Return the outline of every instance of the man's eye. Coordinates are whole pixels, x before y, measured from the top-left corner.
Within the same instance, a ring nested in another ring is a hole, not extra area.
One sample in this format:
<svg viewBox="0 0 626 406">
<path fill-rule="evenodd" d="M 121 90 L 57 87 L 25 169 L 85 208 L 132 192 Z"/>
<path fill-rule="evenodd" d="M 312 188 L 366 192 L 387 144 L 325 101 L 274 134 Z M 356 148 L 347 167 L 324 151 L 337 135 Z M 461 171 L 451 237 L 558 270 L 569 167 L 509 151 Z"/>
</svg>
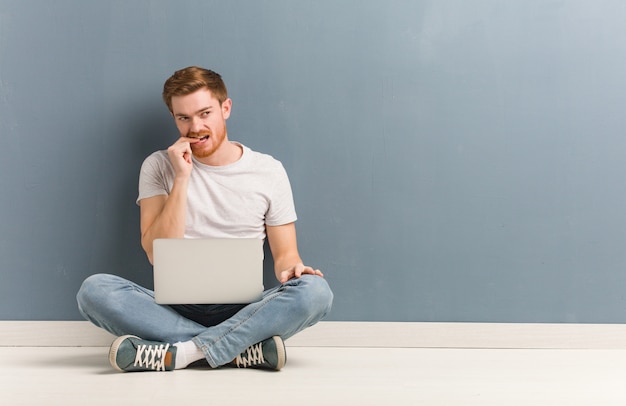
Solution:
<svg viewBox="0 0 626 406">
<path fill-rule="evenodd" d="M 188 117 L 178 117 L 179 122 L 180 121 L 184 121 L 183 122 L 188 120 Z"/>
<path fill-rule="evenodd" d="M 205 111 L 201 113 L 202 118 L 203 117 L 207 117 L 210 113 L 209 111 Z"/>
</svg>

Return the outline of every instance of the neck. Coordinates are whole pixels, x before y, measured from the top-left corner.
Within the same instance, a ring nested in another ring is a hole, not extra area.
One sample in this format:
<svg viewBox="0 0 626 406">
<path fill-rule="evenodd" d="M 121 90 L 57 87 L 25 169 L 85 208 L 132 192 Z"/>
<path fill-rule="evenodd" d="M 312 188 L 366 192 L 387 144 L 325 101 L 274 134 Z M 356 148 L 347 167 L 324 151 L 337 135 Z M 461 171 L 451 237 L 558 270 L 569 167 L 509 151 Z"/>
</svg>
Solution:
<svg viewBox="0 0 626 406">
<path fill-rule="evenodd" d="M 243 153 L 243 148 L 239 144 L 235 144 L 225 139 L 218 149 L 211 154 L 210 156 L 202 158 L 195 158 L 200 162 L 206 165 L 213 166 L 223 166 L 231 164 L 239 160 Z"/>
</svg>

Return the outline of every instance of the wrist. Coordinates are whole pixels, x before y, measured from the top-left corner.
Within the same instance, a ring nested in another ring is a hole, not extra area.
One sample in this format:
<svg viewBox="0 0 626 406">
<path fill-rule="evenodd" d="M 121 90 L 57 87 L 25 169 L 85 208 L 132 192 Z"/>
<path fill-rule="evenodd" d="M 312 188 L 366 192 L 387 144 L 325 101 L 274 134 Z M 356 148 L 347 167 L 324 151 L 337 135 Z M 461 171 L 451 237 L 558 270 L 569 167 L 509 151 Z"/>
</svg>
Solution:
<svg viewBox="0 0 626 406">
<path fill-rule="evenodd" d="M 189 180 L 190 174 L 176 174 L 174 178 L 174 186 L 178 185 L 181 186 L 187 186 Z"/>
</svg>

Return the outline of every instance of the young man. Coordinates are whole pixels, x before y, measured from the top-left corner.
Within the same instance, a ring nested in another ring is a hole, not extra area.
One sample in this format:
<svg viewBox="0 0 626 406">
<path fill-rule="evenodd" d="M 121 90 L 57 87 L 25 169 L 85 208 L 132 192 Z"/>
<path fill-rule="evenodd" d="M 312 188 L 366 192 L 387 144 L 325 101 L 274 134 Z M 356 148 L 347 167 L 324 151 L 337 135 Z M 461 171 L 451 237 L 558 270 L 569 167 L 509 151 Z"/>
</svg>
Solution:
<svg viewBox="0 0 626 406">
<path fill-rule="evenodd" d="M 78 307 L 83 317 L 118 337 L 111 346 L 109 357 L 112 366 L 119 371 L 169 370 L 183 368 L 204 358 L 212 368 L 228 364 L 240 367 L 257 367 L 278 370 L 285 366 L 286 356 L 283 340 L 320 321 L 330 311 L 333 295 L 321 272 L 303 264 L 297 249 L 295 222 L 296 217 L 290 184 L 282 164 L 270 156 L 253 151 L 238 143 L 229 141 L 226 126 L 233 105 L 219 74 L 199 67 L 189 67 L 176 72 L 164 84 L 163 97 L 176 123 L 180 136 L 167 150 L 153 153 L 143 162 L 139 180 L 139 195 L 141 238 L 142 245 L 151 263 L 153 258 L 152 243 L 157 238 L 267 238 L 275 264 L 275 274 L 281 285 L 266 291 L 259 302 L 246 305 L 160 305 L 155 303 L 153 292 L 129 281 L 113 275 L 99 274 L 86 278 L 77 295 Z"/>
</svg>

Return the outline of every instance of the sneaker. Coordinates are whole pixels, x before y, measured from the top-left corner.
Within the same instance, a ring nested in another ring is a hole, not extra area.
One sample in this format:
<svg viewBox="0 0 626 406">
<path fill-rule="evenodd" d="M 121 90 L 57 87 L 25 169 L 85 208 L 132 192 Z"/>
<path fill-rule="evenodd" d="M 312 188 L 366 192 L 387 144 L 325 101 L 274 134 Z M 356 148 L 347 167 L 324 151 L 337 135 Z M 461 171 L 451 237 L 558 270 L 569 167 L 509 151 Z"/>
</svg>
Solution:
<svg viewBox="0 0 626 406">
<path fill-rule="evenodd" d="M 239 368 L 262 368 L 275 370 L 279 370 L 286 364 L 286 353 L 283 341 L 280 336 L 274 336 L 270 338 L 249 347 L 236 358 L 233 362 Z"/>
<path fill-rule="evenodd" d="M 136 336 L 130 335 L 119 337 L 112 343 L 109 354 L 109 360 L 112 366 L 117 370 L 123 372 L 152 371 L 168 371 L 174 369 L 175 363 L 176 347 L 167 343 L 143 340 Z"/>
</svg>

